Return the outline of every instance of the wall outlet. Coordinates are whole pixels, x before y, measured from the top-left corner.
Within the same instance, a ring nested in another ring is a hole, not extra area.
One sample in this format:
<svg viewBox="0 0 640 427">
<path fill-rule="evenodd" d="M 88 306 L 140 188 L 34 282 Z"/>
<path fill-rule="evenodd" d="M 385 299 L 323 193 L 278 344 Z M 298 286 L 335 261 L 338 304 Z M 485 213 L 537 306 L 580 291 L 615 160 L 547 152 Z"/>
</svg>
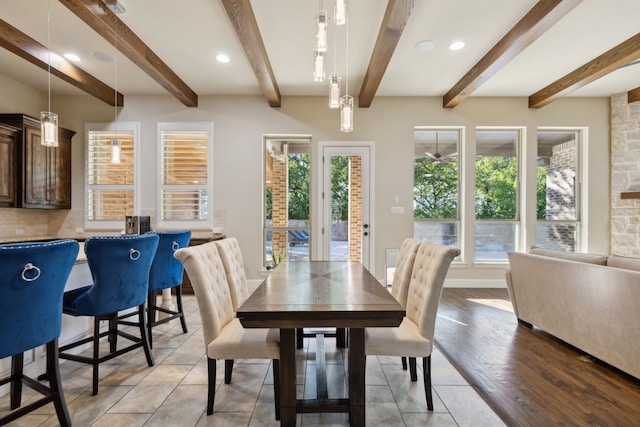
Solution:
<svg viewBox="0 0 640 427">
<path fill-rule="evenodd" d="M 16 229 L 15 232 L 16 235 L 23 235 L 24 233 L 24 229 Z"/>
</svg>

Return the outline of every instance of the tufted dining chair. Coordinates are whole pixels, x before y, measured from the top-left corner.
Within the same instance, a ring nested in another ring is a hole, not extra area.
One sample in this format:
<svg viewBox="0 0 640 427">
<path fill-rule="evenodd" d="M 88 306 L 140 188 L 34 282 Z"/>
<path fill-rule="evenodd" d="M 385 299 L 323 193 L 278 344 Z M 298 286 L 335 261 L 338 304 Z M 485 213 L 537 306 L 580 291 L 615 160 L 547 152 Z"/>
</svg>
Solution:
<svg viewBox="0 0 640 427">
<path fill-rule="evenodd" d="M 74 240 L 60 240 L 51 242 L 38 242 L 0 245 L 0 289 L 2 293 L 0 300 L 0 310 L 3 319 L 0 323 L 0 359 L 11 356 L 11 370 L 9 376 L 0 379 L 0 385 L 10 383 L 10 412 L 0 418 L 0 425 L 6 424 L 48 403 L 53 402 L 60 426 L 70 426 L 71 422 L 65 400 L 59 371 L 58 340 L 61 332 L 62 316 L 62 298 L 66 282 L 76 260 L 80 245 Z M 49 387 L 23 373 L 24 352 L 35 348 L 46 344 L 46 366 Z M 22 388 L 24 384 L 45 396 L 22 406 Z"/>
<path fill-rule="evenodd" d="M 188 333 L 182 302 L 182 292 L 183 266 L 174 256 L 175 251 L 181 248 L 188 247 L 191 237 L 191 230 L 155 232 L 159 237 L 158 247 L 149 274 L 149 287 L 147 301 L 147 323 L 149 343 L 153 349 L 153 341 L 152 328 L 175 319 L 179 319 L 183 333 Z M 176 310 L 157 305 L 157 294 L 165 289 L 175 289 L 176 301 Z M 163 318 L 157 319 L 157 312 L 167 314 Z"/>
<path fill-rule="evenodd" d="M 110 236 L 89 237 L 84 246 L 88 264 L 92 274 L 93 284 L 66 292 L 63 297 L 63 313 L 74 316 L 92 316 L 94 320 L 93 335 L 60 347 L 60 358 L 91 364 L 93 368 L 93 395 L 98 394 L 98 376 L 99 364 L 133 350 L 142 347 L 149 366 L 154 366 L 154 361 L 149 346 L 146 323 L 145 306 L 149 285 L 149 272 L 158 246 L 159 236 L 153 232 L 142 235 Z M 92 356 L 71 353 L 67 350 L 93 342 Z M 118 319 L 118 312 L 133 309 L 138 316 L 138 323 Z M 99 340 L 107 335 L 109 340 L 109 352 L 101 356 Z M 137 326 L 141 336 L 135 336 L 118 328 L 118 325 Z M 134 343 L 119 349 L 117 346 L 118 335 Z M 106 331 L 100 332 L 100 321 L 108 321 L 109 325 Z"/>
<path fill-rule="evenodd" d="M 435 327 L 436 316 L 445 278 L 452 260 L 460 254 L 460 249 L 428 242 L 422 242 L 417 251 L 408 291 L 406 310 L 406 316 L 398 328 L 367 328 L 365 332 L 365 354 L 407 357 L 423 357 L 423 377 L 428 410 L 433 411 L 433 401 L 431 385 L 431 357 Z"/>
<path fill-rule="evenodd" d="M 230 291 L 234 312 L 236 311 L 249 295 L 242 254 L 237 239 L 233 238 L 226 238 L 221 240 L 215 241 L 225 272 Z M 229 384 L 231 381 L 234 360 L 225 360 L 225 383 Z"/>
<path fill-rule="evenodd" d="M 421 242 L 412 238 L 406 238 L 402 243 L 399 252 L 393 277 L 391 289 L 391 293 L 402 306 L 406 307 L 408 293 L 410 280 L 417 251 Z M 411 369 L 411 380 L 417 381 L 416 364 L 416 358 L 409 358 Z M 403 369 L 407 370 L 407 357 L 402 356 L 401 360 Z"/>
<path fill-rule="evenodd" d="M 216 360 L 251 359 L 273 359 L 273 371 L 276 419 L 279 419 L 279 334 L 278 330 L 244 328 L 236 316 L 230 290 L 222 260 L 215 242 L 210 242 L 205 244 L 179 249 L 174 256 L 182 262 L 191 282 L 198 305 L 202 323 L 205 351 L 208 362 L 208 386 L 207 415 L 212 415 L 215 400 Z"/>
</svg>

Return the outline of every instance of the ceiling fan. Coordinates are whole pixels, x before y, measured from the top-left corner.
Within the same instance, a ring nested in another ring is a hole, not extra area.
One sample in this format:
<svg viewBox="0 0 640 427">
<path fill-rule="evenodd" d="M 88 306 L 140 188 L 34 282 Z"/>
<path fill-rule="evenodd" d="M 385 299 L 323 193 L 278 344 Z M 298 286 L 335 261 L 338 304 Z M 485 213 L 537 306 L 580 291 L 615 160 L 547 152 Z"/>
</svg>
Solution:
<svg viewBox="0 0 640 427">
<path fill-rule="evenodd" d="M 447 162 L 457 162 L 457 152 L 454 152 L 443 156 L 443 155 L 439 153 L 438 142 L 438 133 L 436 130 L 436 134 L 435 153 L 425 152 L 425 156 L 429 158 L 434 162 L 438 162 L 441 167 Z"/>
</svg>

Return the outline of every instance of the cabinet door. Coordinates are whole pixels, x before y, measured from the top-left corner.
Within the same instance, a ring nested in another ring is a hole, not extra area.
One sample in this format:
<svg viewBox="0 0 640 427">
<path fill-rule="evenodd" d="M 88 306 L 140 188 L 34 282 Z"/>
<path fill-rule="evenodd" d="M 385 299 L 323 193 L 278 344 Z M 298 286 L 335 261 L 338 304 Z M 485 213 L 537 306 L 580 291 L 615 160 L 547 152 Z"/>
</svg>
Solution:
<svg viewBox="0 0 640 427">
<path fill-rule="evenodd" d="M 48 178 L 48 202 L 52 207 L 71 209 L 71 139 L 75 132 L 60 128 L 59 131 L 58 148 L 49 147 Z"/>
<path fill-rule="evenodd" d="M 48 147 L 41 145 L 40 128 L 27 125 L 24 129 L 24 161 L 23 192 L 23 207 L 48 207 L 48 176 L 47 171 L 48 167 Z"/>
<path fill-rule="evenodd" d="M 17 189 L 17 182 L 16 178 L 17 174 L 17 141 L 19 129 L 8 126 L 0 125 L 0 207 L 16 207 Z"/>
</svg>

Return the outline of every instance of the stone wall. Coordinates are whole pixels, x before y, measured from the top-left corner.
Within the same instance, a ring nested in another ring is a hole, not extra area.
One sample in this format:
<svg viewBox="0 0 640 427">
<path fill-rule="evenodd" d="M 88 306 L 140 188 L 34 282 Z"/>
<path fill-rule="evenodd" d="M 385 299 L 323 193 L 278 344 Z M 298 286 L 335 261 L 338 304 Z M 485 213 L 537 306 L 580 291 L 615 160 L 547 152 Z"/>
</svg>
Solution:
<svg viewBox="0 0 640 427">
<path fill-rule="evenodd" d="M 611 224 L 611 253 L 626 256 L 640 256 L 640 199 L 621 199 L 621 192 L 640 191 L 640 102 L 628 104 L 626 92 L 611 97 Z"/>
</svg>

